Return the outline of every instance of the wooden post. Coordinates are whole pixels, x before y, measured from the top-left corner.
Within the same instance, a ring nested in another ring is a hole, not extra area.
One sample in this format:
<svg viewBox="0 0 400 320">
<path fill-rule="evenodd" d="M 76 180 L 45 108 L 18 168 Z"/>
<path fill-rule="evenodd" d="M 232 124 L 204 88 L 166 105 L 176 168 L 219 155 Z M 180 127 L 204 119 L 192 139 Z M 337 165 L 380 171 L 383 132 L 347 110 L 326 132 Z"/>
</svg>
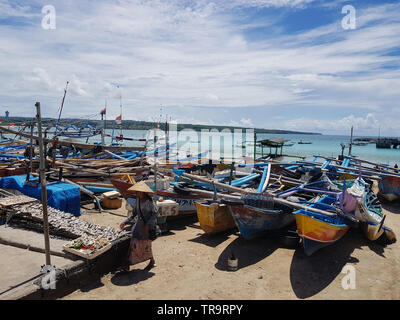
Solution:
<svg viewBox="0 0 400 320">
<path fill-rule="evenodd" d="M 30 159 L 29 170 L 26 179 L 27 183 L 29 181 L 30 175 L 33 171 L 33 141 L 34 123 L 35 123 L 33 119 L 31 127 L 30 148 Z"/>
<path fill-rule="evenodd" d="M 158 152 L 156 152 L 157 142 L 157 137 L 156 132 L 157 132 L 155 128 L 154 133 L 154 185 L 155 183 L 154 187 L 155 201 L 157 201 L 157 184 L 156 186 L 157 178 L 157 156 Z"/>
<path fill-rule="evenodd" d="M 40 101 L 35 104 L 37 112 L 36 118 L 37 116 L 38 130 L 39 145 L 40 163 L 40 167 L 39 171 L 41 183 L 41 189 L 43 212 L 43 224 L 45 245 L 46 265 L 51 265 L 50 252 L 49 228 L 47 206 L 47 193 L 46 182 L 45 169 L 46 171 L 45 164 L 46 156 L 43 145 L 42 129 L 41 116 L 40 105 Z"/>
<path fill-rule="evenodd" d="M 254 131 L 254 161 L 256 158 L 256 146 L 257 138 L 256 131 Z"/>
<path fill-rule="evenodd" d="M 233 171 L 235 167 L 235 163 L 234 160 L 231 164 L 230 172 L 229 181 L 229 185 L 231 185 L 233 175 Z"/>
<path fill-rule="evenodd" d="M 166 114 L 165 130 L 165 135 L 166 151 L 166 160 L 168 164 L 169 161 L 169 145 L 168 128 L 168 121 L 167 117 L 168 117 Z"/>
<path fill-rule="evenodd" d="M 353 125 L 351 128 L 351 129 L 350 145 L 349 146 L 349 154 L 347 155 L 351 156 L 352 151 L 353 137 Z"/>
</svg>

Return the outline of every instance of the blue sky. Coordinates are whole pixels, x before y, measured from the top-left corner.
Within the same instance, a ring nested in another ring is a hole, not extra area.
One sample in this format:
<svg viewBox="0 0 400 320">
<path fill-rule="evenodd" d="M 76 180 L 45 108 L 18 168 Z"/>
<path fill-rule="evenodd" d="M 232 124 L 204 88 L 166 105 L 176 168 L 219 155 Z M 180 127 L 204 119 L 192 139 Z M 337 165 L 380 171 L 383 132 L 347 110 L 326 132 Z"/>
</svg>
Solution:
<svg viewBox="0 0 400 320">
<path fill-rule="evenodd" d="M 34 102 L 41 101 L 44 116 L 56 117 L 66 82 L 71 81 L 62 116 L 97 118 L 106 98 L 108 102 L 108 119 L 115 118 L 119 113 L 119 97 L 122 93 L 123 118 L 135 120 L 158 120 L 162 104 L 163 115 L 182 123 L 249 126 L 263 128 L 321 132 L 327 134 L 348 134 L 352 125 L 358 135 L 375 135 L 380 127 L 381 135 L 400 136 L 400 58 L 400 1 L 375 0 L 333 1 L 309 0 L 197 0 L 154 0 L 42 1 L 0 0 L 0 115 L 7 109 L 13 115 L 34 116 Z M 42 7 L 51 4 L 56 10 L 56 30 L 45 30 L 41 27 Z M 345 30 L 342 26 L 342 7 L 352 5 L 356 11 L 356 30 Z"/>
</svg>

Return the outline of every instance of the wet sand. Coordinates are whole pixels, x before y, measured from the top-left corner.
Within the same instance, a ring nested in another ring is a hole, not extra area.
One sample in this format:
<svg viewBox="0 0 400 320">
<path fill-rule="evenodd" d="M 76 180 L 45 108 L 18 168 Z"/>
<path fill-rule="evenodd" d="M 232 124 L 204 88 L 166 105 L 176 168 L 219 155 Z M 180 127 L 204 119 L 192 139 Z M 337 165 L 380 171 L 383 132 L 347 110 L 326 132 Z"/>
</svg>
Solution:
<svg viewBox="0 0 400 320">
<path fill-rule="evenodd" d="M 111 273 L 104 276 L 99 281 L 74 292 L 62 299 L 165 299 L 169 300 L 190 299 L 329 299 L 400 299 L 400 241 L 385 247 L 367 240 L 359 229 L 352 229 L 340 240 L 334 244 L 318 251 L 309 257 L 305 255 L 301 246 L 296 249 L 286 249 L 277 238 L 271 235 L 249 241 L 241 238 L 239 233 L 234 231 L 212 236 L 205 236 L 195 217 L 169 223 L 171 233 L 160 237 L 153 243 L 153 252 L 158 266 L 149 271 L 145 271 L 146 262 L 131 267 L 130 273 Z M 110 225 L 117 228 L 127 214 L 123 204 L 122 209 L 108 213 L 96 213 L 84 214 L 81 218 L 103 225 Z M 384 213 L 388 215 L 385 223 L 400 234 L 400 204 L 383 203 Z M 344 266 L 354 266 L 356 289 L 344 289 L 342 284 L 347 274 L 342 272 Z M 226 270 L 227 260 L 232 251 L 239 259 L 239 270 L 232 272 Z"/>
</svg>

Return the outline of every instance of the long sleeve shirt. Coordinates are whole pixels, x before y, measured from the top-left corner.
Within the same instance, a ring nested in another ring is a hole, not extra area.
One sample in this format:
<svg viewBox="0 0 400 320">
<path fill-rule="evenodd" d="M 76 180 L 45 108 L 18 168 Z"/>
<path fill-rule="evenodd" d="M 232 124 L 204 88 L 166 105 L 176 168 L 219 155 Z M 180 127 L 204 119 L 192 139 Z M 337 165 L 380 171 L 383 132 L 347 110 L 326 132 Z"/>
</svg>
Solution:
<svg viewBox="0 0 400 320">
<path fill-rule="evenodd" d="M 145 202 L 141 202 L 137 198 L 132 212 L 132 215 L 127 218 L 124 222 L 125 224 L 134 223 L 134 219 L 137 219 L 136 223 L 132 227 L 132 237 L 141 240 L 149 240 L 148 234 L 145 230 L 145 224 L 149 225 L 149 230 L 155 228 L 157 221 L 157 216 L 158 212 L 157 207 L 155 201 L 151 200 L 146 200 Z"/>
</svg>

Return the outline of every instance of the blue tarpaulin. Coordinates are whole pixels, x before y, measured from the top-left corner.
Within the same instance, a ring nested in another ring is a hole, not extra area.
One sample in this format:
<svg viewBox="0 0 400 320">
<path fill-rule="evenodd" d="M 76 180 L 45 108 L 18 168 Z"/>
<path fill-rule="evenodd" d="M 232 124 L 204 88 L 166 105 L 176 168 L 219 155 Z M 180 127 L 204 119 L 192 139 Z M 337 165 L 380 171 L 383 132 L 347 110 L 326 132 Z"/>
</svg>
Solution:
<svg viewBox="0 0 400 320">
<path fill-rule="evenodd" d="M 47 195 L 48 205 L 58 210 L 70 213 L 76 216 L 81 216 L 80 207 L 80 191 L 79 187 L 73 185 L 60 182 L 54 182 L 47 185 Z M 16 176 L 11 176 L 0 178 L 0 187 L 6 189 L 13 189 L 19 191 L 25 195 L 41 200 L 41 186 L 39 183 L 37 186 L 26 184 L 25 185 L 26 175 L 20 175 Z M 31 176 L 29 181 L 38 181 L 38 178 Z"/>
</svg>

